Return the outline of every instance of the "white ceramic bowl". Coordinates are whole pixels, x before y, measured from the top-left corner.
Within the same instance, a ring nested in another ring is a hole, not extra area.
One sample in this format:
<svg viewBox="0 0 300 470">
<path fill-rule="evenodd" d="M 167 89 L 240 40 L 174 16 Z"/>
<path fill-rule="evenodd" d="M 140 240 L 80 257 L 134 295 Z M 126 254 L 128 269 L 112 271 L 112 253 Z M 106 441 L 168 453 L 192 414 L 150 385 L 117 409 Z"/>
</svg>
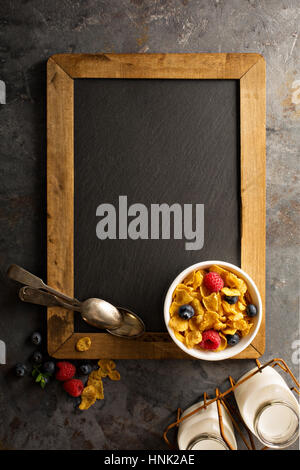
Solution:
<svg viewBox="0 0 300 470">
<path fill-rule="evenodd" d="M 191 356 L 201 360 L 215 361 L 227 359 L 235 356 L 248 347 L 255 337 L 259 329 L 262 318 L 262 301 L 258 290 L 253 280 L 241 268 L 229 263 L 221 261 L 205 261 L 193 265 L 181 272 L 174 280 L 169 288 L 165 298 L 164 307 L 164 318 L 167 329 L 171 337 L 178 347 Z M 253 318 L 254 326 L 248 335 L 240 339 L 239 343 L 234 346 L 229 346 L 224 350 L 220 351 L 202 350 L 194 348 L 189 349 L 180 341 L 176 338 L 173 331 L 169 326 L 170 315 L 169 312 L 173 293 L 177 285 L 183 281 L 188 274 L 197 269 L 207 269 L 213 265 L 217 265 L 230 271 L 245 280 L 254 305 L 257 307 L 257 315 Z"/>
</svg>

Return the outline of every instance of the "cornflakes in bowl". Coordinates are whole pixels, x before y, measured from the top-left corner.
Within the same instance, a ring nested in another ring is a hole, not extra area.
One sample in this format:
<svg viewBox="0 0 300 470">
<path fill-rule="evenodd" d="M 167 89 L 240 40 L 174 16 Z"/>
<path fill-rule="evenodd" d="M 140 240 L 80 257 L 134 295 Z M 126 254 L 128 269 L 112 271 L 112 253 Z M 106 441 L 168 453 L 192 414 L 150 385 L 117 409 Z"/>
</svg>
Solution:
<svg viewBox="0 0 300 470">
<path fill-rule="evenodd" d="M 229 263 L 218 261 L 209 261 L 196 264 L 188 268 L 178 275 L 171 285 L 165 298 L 164 311 L 165 322 L 169 333 L 176 344 L 188 354 L 199 359 L 210 360 L 220 360 L 229 358 L 238 354 L 248 346 L 257 334 L 262 319 L 262 304 L 260 295 L 254 281 L 241 269 Z"/>
</svg>

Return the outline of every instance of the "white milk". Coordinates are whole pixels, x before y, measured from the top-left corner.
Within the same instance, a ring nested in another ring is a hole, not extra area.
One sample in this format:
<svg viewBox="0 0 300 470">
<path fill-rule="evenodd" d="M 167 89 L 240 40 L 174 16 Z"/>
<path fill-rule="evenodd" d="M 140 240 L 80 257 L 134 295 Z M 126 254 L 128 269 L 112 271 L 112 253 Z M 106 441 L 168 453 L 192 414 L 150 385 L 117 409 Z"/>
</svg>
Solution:
<svg viewBox="0 0 300 470">
<path fill-rule="evenodd" d="M 220 431 L 217 406 L 216 402 L 215 402 L 191 416 L 187 418 L 179 424 L 178 434 L 177 438 L 178 442 L 178 446 L 180 450 L 228 450 L 228 447 L 222 438 Z M 232 422 L 227 412 L 221 404 L 221 406 L 224 431 L 226 437 L 234 449 L 236 449 L 236 442 Z M 189 408 L 182 413 L 182 417 L 188 414 L 197 408 L 203 405 L 204 401 L 200 401 Z"/>
<path fill-rule="evenodd" d="M 295 397 L 282 377 L 274 368 L 269 366 L 257 373 L 235 389 L 234 394 L 242 417 L 248 427 L 257 437 L 262 443 L 269 447 L 278 448 L 288 447 L 296 440 L 299 434 L 299 404 Z M 238 381 L 240 381 L 256 370 L 256 367 L 241 377 Z"/>
</svg>

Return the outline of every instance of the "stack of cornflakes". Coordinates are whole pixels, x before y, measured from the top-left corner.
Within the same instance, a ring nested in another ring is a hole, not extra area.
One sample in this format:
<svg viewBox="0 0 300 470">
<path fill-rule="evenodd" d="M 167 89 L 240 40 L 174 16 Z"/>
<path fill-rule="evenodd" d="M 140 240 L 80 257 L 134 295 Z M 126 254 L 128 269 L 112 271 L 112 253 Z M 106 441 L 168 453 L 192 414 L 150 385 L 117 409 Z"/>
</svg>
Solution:
<svg viewBox="0 0 300 470">
<path fill-rule="evenodd" d="M 251 303 L 251 299 L 246 282 L 231 272 L 217 265 L 213 265 L 207 270 L 196 270 L 190 273 L 176 288 L 173 294 L 170 309 L 170 317 L 169 326 L 172 328 L 177 339 L 183 343 L 189 348 L 198 347 L 202 339 L 202 333 L 207 330 L 212 329 L 216 330 L 219 334 L 222 342 L 216 351 L 224 350 L 227 346 L 227 340 L 226 335 L 233 335 L 237 333 L 240 336 L 247 336 L 253 325 L 251 318 L 247 316 L 247 306 Z M 210 292 L 203 282 L 205 275 L 209 272 L 215 272 L 223 279 L 224 287 L 218 292 Z M 184 319 L 179 316 L 179 308 L 183 305 L 192 305 L 195 314 L 189 319 Z M 232 305 L 224 300 L 224 296 L 238 296 L 237 302 Z"/>
</svg>

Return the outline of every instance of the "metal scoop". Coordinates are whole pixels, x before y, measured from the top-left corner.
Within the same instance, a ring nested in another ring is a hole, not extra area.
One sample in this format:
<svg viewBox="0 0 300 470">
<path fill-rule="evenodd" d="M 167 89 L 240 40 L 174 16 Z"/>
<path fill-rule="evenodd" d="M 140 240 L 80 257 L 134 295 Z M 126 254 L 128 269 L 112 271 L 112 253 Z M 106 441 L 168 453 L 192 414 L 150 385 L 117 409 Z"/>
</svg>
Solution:
<svg viewBox="0 0 300 470">
<path fill-rule="evenodd" d="M 141 336 L 145 330 L 145 326 L 141 319 L 135 314 L 127 309 L 118 307 L 118 311 L 122 315 L 122 320 L 120 325 L 116 327 L 98 326 L 94 320 L 84 318 L 83 313 L 84 310 L 90 314 L 97 306 L 97 302 L 93 301 L 105 302 L 98 299 L 89 299 L 86 301 L 81 303 L 81 308 L 77 306 L 76 307 L 63 301 L 52 294 L 27 286 L 23 286 L 19 292 L 19 296 L 22 301 L 47 306 L 61 306 L 70 310 L 81 311 L 83 319 L 93 326 L 104 328 L 110 333 L 118 337 L 131 338 L 135 338 Z"/>
<path fill-rule="evenodd" d="M 67 309 L 80 312 L 84 321 L 98 328 L 106 328 L 113 329 L 121 326 L 123 322 L 123 317 L 115 306 L 101 299 L 93 298 L 88 299 L 82 302 L 74 298 L 69 297 L 62 293 L 48 286 L 39 278 L 30 273 L 24 269 L 16 265 L 12 265 L 8 270 L 7 276 L 14 280 L 27 285 L 23 290 L 21 288 L 20 295 L 21 300 L 37 304 L 50 306 L 59 305 Z"/>
<path fill-rule="evenodd" d="M 110 333 L 120 337 L 129 338 L 135 338 L 142 335 L 145 330 L 145 326 L 142 320 L 135 314 L 127 309 L 114 307 L 113 305 L 101 299 L 93 298 L 88 299 L 82 302 L 74 298 L 72 298 L 48 286 L 39 278 L 22 268 L 16 265 L 11 265 L 7 273 L 8 277 L 23 284 L 27 284 L 19 290 L 19 298 L 23 301 L 45 306 L 61 306 L 67 309 L 80 312 L 84 321 L 96 328 L 105 329 Z"/>
</svg>

